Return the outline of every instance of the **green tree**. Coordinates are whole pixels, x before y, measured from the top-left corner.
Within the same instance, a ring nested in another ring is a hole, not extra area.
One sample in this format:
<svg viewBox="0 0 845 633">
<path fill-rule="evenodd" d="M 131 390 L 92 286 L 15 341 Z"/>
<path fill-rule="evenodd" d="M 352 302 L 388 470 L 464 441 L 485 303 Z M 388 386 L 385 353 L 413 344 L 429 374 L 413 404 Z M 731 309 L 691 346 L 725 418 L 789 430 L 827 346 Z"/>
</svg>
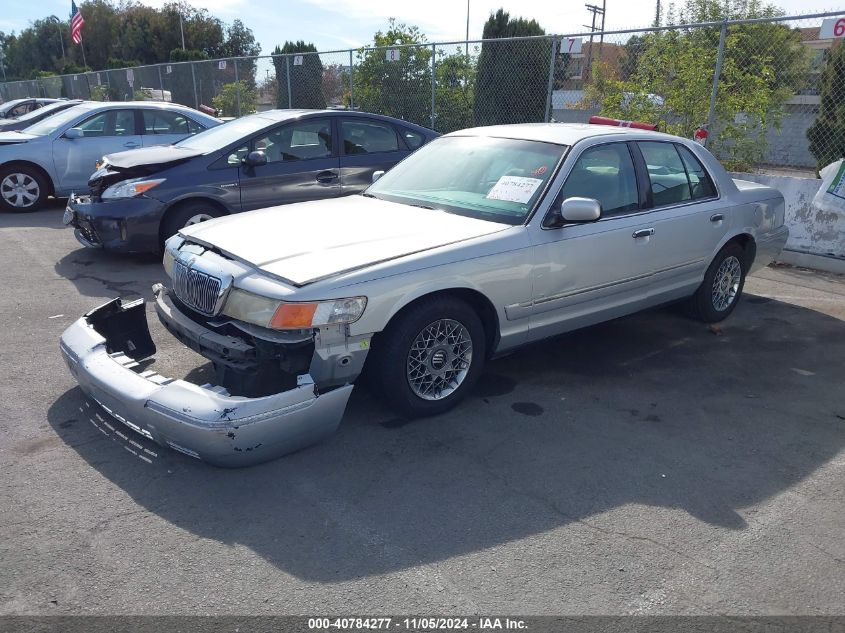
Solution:
<svg viewBox="0 0 845 633">
<path fill-rule="evenodd" d="M 475 92 L 475 119 L 479 125 L 544 121 L 545 117 L 551 41 L 545 39 L 498 42 L 484 42 L 479 58 Z M 494 14 L 485 23 L 483 34 L 484 40 L 527 36 L 545 35 L 545 31 L 535 20 L 513 19 L 502 8 Z"/>
<path fill-rule="evenodd" d="M 474 110 L 478 52 L 477 46 L 471 55 L 467 55 L 463 47 L 458 46 L 452 54 L 441 48 L 437 48 L 437 59 L 435 67 L 436 95 L 434 128 L 443 133 L 474 126 Z"/>
<path fill-rule="evenodd" d="M 276 73 L 277 95 L 277 107 L 282 108 L 325 108 L 326 102 L 322 89 L 323 75 L 323 66 L 314 44 L 301 41 L 294 42 L 287 41 L 281 47 L 277 45 L 273 52 L 273 61 Z M 296 64 L 296 58 L 290 54 L 302 53 L 302 64 Z M 290 86 L 290 95 L 287 93 Z"/>
<path fill-rule="evenodd" d="M 354 107 L 361 110 L 379 113 L 428 126 L 432 125 L 431 116 L 431 47 L 426 44 L 426 37 L 417 27 L 398 23 L 391 17 L 387 31 L 377 31 L 374 36 L 373 47 L 382 47 L 371 50 L 362 48 L 357 51 L 353 77 Z M 388 60 L 385 47 L 396 47 L 396 58 Z M 416 44 L 419 46 L 400 46 Z"/>
<path fill-rule="evenodd" d="M 784 24 L 769 22 L 728 26 L 715 110 L 716 122 L 707 144 L 732 169 L 746 169 L 761 159 L 766 147 L 766 131 L 770 128 L 779 129 L 785 110 L 786 101 L 806 82 L 809 60 L 807 50 L 800 44 L 800 33 Z M 719 27 L 696 29 L 677 29 L 647 34 L 631 48 L 637 50 L 635 67 L 628 79 L 623 76 L 631 69 L 624 67 L 622 79 L 609 77 L 594 65 L 593 73 L 600 76 L 601 83 L 594 77 L 591 86 L 587 86 L 587 100 L 599 105 L 603 115 L 658 123 L 661 129 L 689 138 L 698 126 L 707 122 L 711 89 L 719 42 Z M 755 1 L 723 3 L 718 0 L 688 0 L 678 13 L 678 19 L 684 22 L 766 17 L 779 15 L 777 8 L 762 5 Z"/>
<path fill-rule="evenodd" d="M 222 88 L 221 92 L 212 99 L 213 106 L 218 112 L 218 116 L 231 117 L 254 113 L 257 107 L 257 90 L 248 86 L 245 81 L 226 83 Z M 238 103 L 240 103 L 240 113 L 238 110 Z"/>
<path fill-rule="evenodd" d="M 821 102 L 819 113 L 814 123 L 807 131 L 807 137 L 810 142 L 810 150 L 816 159 L 819 169 L 845 156 L 845 46 L 840 43 L 829 51 L 826 63 L 823 71 L 819 88 Z"/>
</svg>

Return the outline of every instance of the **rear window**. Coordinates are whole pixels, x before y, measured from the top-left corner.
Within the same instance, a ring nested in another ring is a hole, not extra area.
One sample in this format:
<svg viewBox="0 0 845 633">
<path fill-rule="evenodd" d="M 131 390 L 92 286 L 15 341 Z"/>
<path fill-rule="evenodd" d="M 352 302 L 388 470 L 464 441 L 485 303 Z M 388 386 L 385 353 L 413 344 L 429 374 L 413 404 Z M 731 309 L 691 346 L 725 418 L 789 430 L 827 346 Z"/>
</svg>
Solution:
<svg viewBox="0 0 845 633">
<path fill-rule="evenodd" d="M 715 187 L 710 177 L 698 159 L 684 146 L 678 145 L 677 149 L 687 170 L 691 190 L 692 198 L 695 199 L 714 197 L 716 193 Z"/>
<path fill-rule="evenodd" d="M 661 206 L 685 202 L 692 198 L 690 187 L 685 167 L 673 143 L 663 142 L 640 142 L 639 147 L 646 162 L 652 190 L 654 206 Z"/>
</svg>

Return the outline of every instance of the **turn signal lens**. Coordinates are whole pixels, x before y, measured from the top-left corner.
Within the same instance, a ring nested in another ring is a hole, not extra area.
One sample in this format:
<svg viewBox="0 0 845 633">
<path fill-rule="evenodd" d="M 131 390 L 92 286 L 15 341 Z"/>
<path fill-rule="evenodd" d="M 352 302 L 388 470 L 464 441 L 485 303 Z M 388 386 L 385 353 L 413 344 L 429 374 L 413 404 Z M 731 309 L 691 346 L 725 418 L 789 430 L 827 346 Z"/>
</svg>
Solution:
<svg viewBox="0 0 845 633">
<path fill-rule="evenodd" d="M 269 324 L 271 328 L 280 329 L 298 329 L 307 328 L 312 327 L 313 317 L 319 304 L 316 303 L 281 303 L 275 312 Z"/>
</svg>

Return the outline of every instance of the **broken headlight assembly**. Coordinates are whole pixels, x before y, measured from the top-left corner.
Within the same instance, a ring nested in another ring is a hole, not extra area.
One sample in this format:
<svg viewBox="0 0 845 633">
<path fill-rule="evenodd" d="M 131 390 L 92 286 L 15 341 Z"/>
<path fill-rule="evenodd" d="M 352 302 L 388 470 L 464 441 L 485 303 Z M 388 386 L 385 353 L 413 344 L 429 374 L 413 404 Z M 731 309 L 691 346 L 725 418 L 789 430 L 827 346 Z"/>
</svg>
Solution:
<svg viewBox="0 0 845 633">
<path fill-rule="evenodd" d="M 234 287 L 229 295 L 223 308 L 223 313 L 233 318 L 271 329 L 283 330 L 304 329 L 329 325 L 349 324 L 358 320 L 363 313 L 367 303 L 367 297 L 356 297 L 313 302 L 289 302 L 272 299 L 253 294 Z"/>
<path fill-rule="evenodd" d="M 101 199 L 114 199 L 135 197 L 144 193 L 164 182 L 165 178 L 157 179 L 137 178 L 120 182 L 110 186 L 102 192 Z"/>
</svg>

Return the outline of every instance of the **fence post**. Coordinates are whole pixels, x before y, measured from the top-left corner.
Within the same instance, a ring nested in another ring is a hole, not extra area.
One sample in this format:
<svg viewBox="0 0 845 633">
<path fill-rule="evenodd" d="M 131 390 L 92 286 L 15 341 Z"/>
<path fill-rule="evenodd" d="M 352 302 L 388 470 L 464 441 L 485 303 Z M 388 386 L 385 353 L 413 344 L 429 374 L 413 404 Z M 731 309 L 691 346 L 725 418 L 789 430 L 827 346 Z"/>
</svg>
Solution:
<svg viewBox="0 0 845 633">
<path fill-rule="evenodd" d="M 349 51 L 349 78 L 350 100 L 349 106 L 350 110 L 354 110 L 354 92 L 353 69 L 353 51 L 351 48 Z"/>
<path fill-rule="evenodd" d="M 236 106 L 237 116 L 240 117 L 241 115 L 241 98 L 239 78 L 238 71 L 238 60 L 233 58 L 234 68 L 234 74 L 236 89 Z"/>
<path fill-rule="evenodd" d="M 545 118 L 545 122 L 551 122 L 552 104 L 552 95 L 554 83 L 554 74 L 556 55 L 556 39 L 553 35 L 550 40 L 551 49 L 548 80 L 546 106 Z"/>
<path fill-rule="evenodd" d="M 435 110 L 436 100 L 436 44 L 432 44 L 431 74 L 431 128 L 435 130 L 435 122 L 436 114 Z"/>
<path fill-rule="evenodd" d="M 161 101 L 165 101 L 164 94 L 164 90 L 163 79 L 161 69 L 161 65 L 156 65 L 159 79 L 160 87 L 160 99 Z"/>
<path fill-rule="evenodd" d="M 195 109 L 199 109 L 199 98 L 197 92 L 197 87 L 195 71 L 194 67 L 195 61 L 189 62 L 191 70 L 193 86 L 193 90 L 195 101 Z"/>
<path fill-rule="evenodd" d="M 712 133 L 715 116 L 715 108 L 719 82 L 723 62 L 726 36 L 727 26 L 727 20 L 723 20 L 721 28 L 716 63 L 712 86 L 708 113 L 707 126 L 707 131 Z"/>
<path fill-rule="evenodd" d="M 288 109 L 292 109 L 291 79 L 290 81 L 290 55 L 286 55 L 285 59 L 286 65 L 286 79 L 288 99 Z"/>
</svg>

